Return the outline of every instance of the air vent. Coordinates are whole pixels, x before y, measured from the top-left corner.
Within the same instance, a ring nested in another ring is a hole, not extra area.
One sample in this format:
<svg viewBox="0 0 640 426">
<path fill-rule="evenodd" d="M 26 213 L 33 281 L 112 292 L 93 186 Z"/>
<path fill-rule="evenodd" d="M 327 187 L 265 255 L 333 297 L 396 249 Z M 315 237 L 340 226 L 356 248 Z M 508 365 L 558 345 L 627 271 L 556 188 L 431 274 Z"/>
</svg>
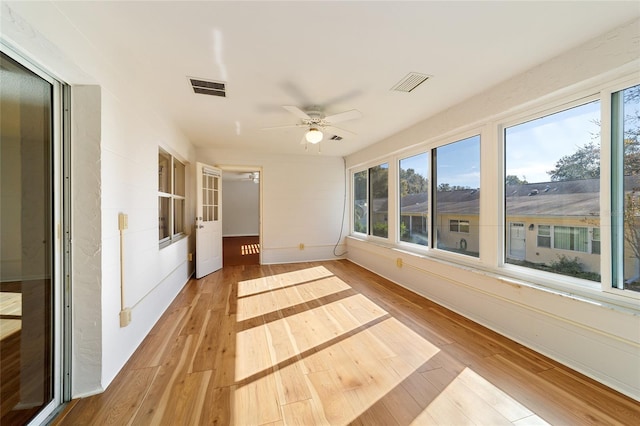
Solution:
<svg viewBox="0 0 640 426">
<path fill-rule="evenodd" d="M 343 138 L 337 135 L 333 135 L 329 140 L 333 140 L 338 141 L 342 140 Z"/>
<path fill-rule="evenodd" d="M 222 82 L 201 79 L 189 78 L 190 83 L 195 93 L 215 96 L 226 97 L 226 84 Z"/>
<path fill-rule="evenodd" d="M 410 92 L 427 80 L 430 76 L 425 74 L 415 73 L 410 73 L 394 86 L 390 89 L 393 91 L 406 92 Z"/>
</svg>

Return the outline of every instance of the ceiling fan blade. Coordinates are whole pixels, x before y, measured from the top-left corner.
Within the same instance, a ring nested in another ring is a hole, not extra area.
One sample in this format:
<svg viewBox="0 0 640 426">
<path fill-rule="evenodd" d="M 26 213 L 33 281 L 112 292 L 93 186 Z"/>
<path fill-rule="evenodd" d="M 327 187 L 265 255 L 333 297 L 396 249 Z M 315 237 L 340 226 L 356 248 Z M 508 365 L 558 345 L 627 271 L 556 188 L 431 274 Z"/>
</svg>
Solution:
<svg viewBox="0 0 640 426">
<path fill-rule="evenodd" d="M 355 119 L 362 117 L 362 115 L 360 111 L 354 109 L 340 113 L 331 115 L 324 118 L 325 121 L 329 123 L 336 123 L 345 121 Z"/>
<path fill-rule="evenodd" d="M 294 128 L 304 126 L 300 124 L 294 124 L 292 125 L 286 125 L 269 127 L 261 128 L 261 130 L 273 130 L 289 128 Z"/>
<path fill-rule="evenodd" d="M 285 109 L 299 118 L 304 120 L 305 119 L 310 119 L 311 117 L 306 113 L 297 107 L 295 106 L 283 106 L 284 110 Z"/>
<path fill-rule="evenodd" d="M 333 126 L 327 126 L 324 128 L 327 132 L 331 132 L 343 138 L 353 137 L 357 136 L 357 134 L 344 129 Z"/>
</svg>

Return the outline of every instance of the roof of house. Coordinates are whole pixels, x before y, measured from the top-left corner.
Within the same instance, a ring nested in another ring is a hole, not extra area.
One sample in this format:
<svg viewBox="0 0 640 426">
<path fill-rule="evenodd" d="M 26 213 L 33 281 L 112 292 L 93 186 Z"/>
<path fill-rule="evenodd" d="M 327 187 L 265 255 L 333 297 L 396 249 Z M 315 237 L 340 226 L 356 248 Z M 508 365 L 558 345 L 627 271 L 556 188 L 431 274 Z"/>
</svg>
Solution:
<svg viewBox="0 0 640 426">
<path fill-rule="evenodd" d="M 526 216 L 600 216 L 600 179 L 585 179 L 580 180 L 533 183 L 514 185 L 506 185 L 505 189 L 507 214 L 513 216 L 519 215 Z M 466 190 L 438 191 L 436 197 L 439 213 L 474 215 L 479 214 L 479 199 L 481 191 L 477 189 L 464 189 Z M 427 213 L 428 205 L 428 193 L 424 193 L 410 194 L 401 198 L 401 213 L 407 214 Z M 625 188 L 640 188 L 640 175 L 625 176 Z"/>
</svg>

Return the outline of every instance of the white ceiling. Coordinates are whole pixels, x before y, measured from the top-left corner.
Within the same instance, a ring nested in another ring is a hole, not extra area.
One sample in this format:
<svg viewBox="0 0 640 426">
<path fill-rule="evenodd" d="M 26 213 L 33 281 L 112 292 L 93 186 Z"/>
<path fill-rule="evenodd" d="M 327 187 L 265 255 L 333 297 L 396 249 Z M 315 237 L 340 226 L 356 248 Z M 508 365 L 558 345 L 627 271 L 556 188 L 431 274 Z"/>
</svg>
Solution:
<svg viewBox="0 0 640 426">
<path fill-rule="evenodd" d="M 157 2 L 80 2 L 52 2 L 69 23 L 91 43 L 103 59 L 125 71 L 133 84 L 154 102 L 160 115 L 175 123 L 196 147 L 220 147 L 295 154 L 305 154 L 301 129 L 260 130 L 265 127 L 297 123 L 296 117 L 283 109 L 281 105 L 320 106 L 328 115 L 357 108 L 364 117 L 337 125 L 358 135 L 354 138 L 321 142 L 323 155 L 346 156 L 466 99 L 640 15 L 639 2 L 543 2 L 455 2 Z M 227 98 L 198 95 L 192 93 L 187 76 L 227 82 Z M 394 92 L 389 89 L 410 72 L 426 73 L 433 77 L 411 93 Z"/>
</svg>

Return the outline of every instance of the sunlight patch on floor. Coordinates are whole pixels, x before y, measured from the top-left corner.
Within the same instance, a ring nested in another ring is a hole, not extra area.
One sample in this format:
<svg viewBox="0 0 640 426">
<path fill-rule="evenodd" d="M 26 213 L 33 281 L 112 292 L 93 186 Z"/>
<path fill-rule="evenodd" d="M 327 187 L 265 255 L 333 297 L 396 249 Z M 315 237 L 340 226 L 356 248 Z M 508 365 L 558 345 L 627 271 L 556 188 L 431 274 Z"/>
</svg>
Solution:
<svg viewBox="0 0 640 426">
<path fill-rule="evenodd" d="M 415 419 L 413 424 L 467 424 L 480 417 L 488 424 L 523 424 L 548 425 L 545 421 L 516 400 L 489 382 L 471 369 L 466 367 L 451 381 Z"/>
<path fill-rule="evenodd" d="M 296 306 L 347 290 L 352 289 L 334 275 L 329 277 L 296 284 L 288 284 L 284 287 L 274 287 L 273 289 L 260 293 L 238 298 L 237 303 L 237 320 L 242 321 Z"/>
</svg>

